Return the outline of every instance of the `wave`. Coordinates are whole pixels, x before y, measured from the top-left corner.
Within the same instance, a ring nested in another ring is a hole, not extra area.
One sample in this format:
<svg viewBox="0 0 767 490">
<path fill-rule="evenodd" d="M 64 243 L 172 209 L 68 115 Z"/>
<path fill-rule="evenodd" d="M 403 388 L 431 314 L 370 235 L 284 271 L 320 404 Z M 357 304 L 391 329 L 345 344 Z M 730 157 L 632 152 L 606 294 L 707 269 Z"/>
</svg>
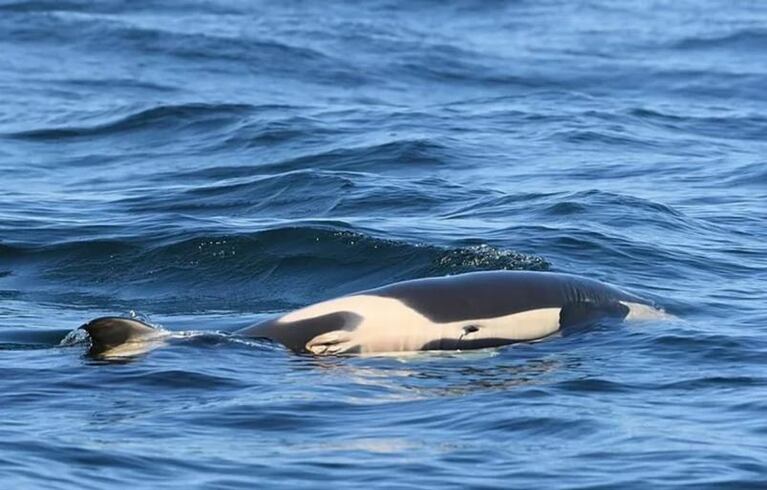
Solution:
<svg viewBox="0 0 767 490">
<path fill-rule="evenodd" d="M 728 176 L 726 180 L 727 184 L 734 186 L 739 186 L 756 187 L 763 190 L 767 184 L 767 168 L 763 161 L 759 160 L 745 165 L 739 166 L 727 172 Z"/>
<path fill-rule="evenodd" d="M 228 189 L 244 189 L 250 186 L 257 192 L 270 182 L 278 186 L 282 183 L 300 185 L 316 176 L 318 185 L 331 180 L 351 181 L 355 184 L 367 182 L 385 186 L 390 176 L 398 184 L 407 184 L 404 174 L 409 173 L 411 182 L 414 171 L 420 174 L 419 182 L 425 183 L 437 181 L 454 191 L 455 184 L 431 176 L 429 170 L 452 164 L 460 157 L 457 150 L 444 141 L 430 138 L 401 137 L 382 142 L 364 142 L 348 146 L 330 142 L 323 145 L 306 144 L 306 138 L 312 138 L 314 128 L 298 121 L 299 126 L 282 125 L 281 129 L 273 131 L 276 126 L 265 124 L 263 132 L 239 128 L 228 133 L 224 139 L 215 140 L 204 149 L 213 152 L 230 153 L 239 152 L 245 155 L 243 163 L 230 165 L 200 166 L 190 169 L 182 167 L 166 171 L 156 171 L 144 178 L 164 184 L 171 178 L 174 182 L 195 182 L 200 184 L 199 189 L 189 191 L 210 196 L 217 193 L 224 195 Z M 372 172 L 385 172 L 388 176 L 384 179 Z M 277 148 L 282 142 L 287 145 L 284 152 Z M 260 151 L 255 158 L 252 152 L 256 147 Z M 255 201 L 259 194 L 252 194 L 250 199 Z M 395 178 L 398 173 L 403 173 L 403 179 Z M 318 188 L 311 193 L 320 197 Z M 295 141 L 300 150 L 291 146 Z M 216 136 L 208 135 L 212 141 Z M 439 193 L 444 195 L 444 187 Z"/>
<path fill-rule="evenodd" d="M 730 49 L 740 51 L 763 51 L 764 47 L 767 42 L 767 29 L 755 28 L 746 28 L 723 34 L 710 36 L 702 36 L 688 37 L 675 42 L 670 47 L 681 50 L 697 50 Z"/>
<path fill-rule="evenodd" d="M 134 112 L 114 120 L 91 126 L 42 128 L 34 129 L 8 134 L 9 137 L 37 141 L 58 140 L 71 138 L 113 135 L 140 130 L 153 130 L 160 129 L 171 132 L 176 132 L 180 129 L 194 125 L 207 130 L 212 125 L 218 125 L 236 122 L 244 115 L 254 112 L 260 108 L 243 104 L 225 104 L 191 103 L 176 105 L 162 105 Z M 271 109 L 274 107 L 268 106 L 262 109 Z"/>
<path fill-rule="evenodd" d="M 300 169 L 308 167 L 360 169 L 403 167 L 409 169 L 416 165 L 439 165 L 449 158 L 449 149 L 435 140 L 427 138 L 400 138 L 395 140 L 382 143 L 332 149 L 328 151 L 285 160 L 274 164 L 274 166 L 283 169 Z"/>
<path fill-rule="evenodd" d="M 60 0 L 46 1 L 25 1 L 11 1 L 6 3 L 0 4 L 0 11 L 11 12 L 20 12 L 24 13 L 41 12 L 72 11 L 76 12 L 88 10 L 89 2 Z"/>
<path fill-rule="evenodd" d="M 72 242 L 37 248 L 4 245 L 0 256 L 7 258 L 11 271 L 36 265 L 42 282 L 51 281 L 59 285 L 69 284 L 70 291 L 95 292 L 126 298 L 150 298 L 156 302 L 184 296 L 191 298 L 227 298 L 227 302 L 277 309 L 304 304 L 309 301 L 375 287 L 393 281 L 479 270 L 512 269 L 545 270 L 550 266 L 543 258 L 484 245 L 448 247 L 381 238 L 339 225 L 282 227 L 244 234 L 228 235 L 201 235 L 155 246 L 135 242 L 101 240 Z"/>
<path fill-rule="evenodd" d="M 690 115 L 688 112 L 683 115 L 672 114 L 655 109 L 637 108 L 629 111 L 630 115 L 659 128 L 719 139 L 750 140 L 761 140 L 767 129 L 767 118 L 757 114 L 745 114 L 731 113 L 719 116 Z"/>
<path fill-rule="evenodd" d="M 337 86 L 357 87 L 366 83 L 371 79 L 362 71 L 354 68 L 348 60 L 323 51 L 318 43 L 298 41 L 292 43 L 279 36 L 260 37 L 246 34 L 248 23 L 234 35 L 227 34 L 225 30 L 211 30 L 203 23 L 177 23 L 157 22 L 151 18 L 126 15 L 113 15 L 109 12 L 84 13 L 76 6 L 46 12 L 47 8 L 44 4 L 28 8 L 21 4 L 14 9 L 6 9 L 8 19 L 0 19 L 0 26 L 7 24 L 10 29 L 0 31 L 0 37 L 35 43 L 53 43 L 77 46 L 92 53 L 106 55 L 150 57 L 160 62 L 168 62 L 193 69 L 203 63 L 234 75 L 258 75 L 264 67 L 268 67 L 267 77 L 310 78 L 313 83 Z M 235 22 L 243 23 L 246 16 L 236 16 Z M 43 11 L 47 15 L 35 15 L 35 10 Z M 169 12 L 179 13 L 175 8 Z"/>
</svg>

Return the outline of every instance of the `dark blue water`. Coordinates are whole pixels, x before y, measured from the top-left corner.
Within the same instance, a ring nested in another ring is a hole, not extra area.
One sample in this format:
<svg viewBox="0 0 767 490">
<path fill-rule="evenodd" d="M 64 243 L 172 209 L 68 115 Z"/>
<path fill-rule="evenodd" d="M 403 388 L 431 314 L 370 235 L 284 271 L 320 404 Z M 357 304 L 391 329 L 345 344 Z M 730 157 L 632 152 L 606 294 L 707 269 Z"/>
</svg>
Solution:
<svg viewBox="0 0 767 490">
<path fill-rule="evenodd" d="M 767 309 L 767 6 L 763 2 L 687 1 L 371 2 L 366 3 L 194 1 L 163 2 L 1 1 L 0 14 L 0 478 L 2 488 L 470 488 L 633 488 L 742 489 L 767 487 Z M 315 301 L 404 279 L 488 269 L 559 270 L 608 281 L 655 300 L 678 318 L 630 325 L 597 325 L 585 332 L 488 351 L 393 357 L 313 358 L 216 334 Z M 127 363 L 104 363 L 85 357 L 86 345 L 58 346 L 68 331 L 97 316 L 133 311 L 171 330 L 201 332 Z"/>
</svg>

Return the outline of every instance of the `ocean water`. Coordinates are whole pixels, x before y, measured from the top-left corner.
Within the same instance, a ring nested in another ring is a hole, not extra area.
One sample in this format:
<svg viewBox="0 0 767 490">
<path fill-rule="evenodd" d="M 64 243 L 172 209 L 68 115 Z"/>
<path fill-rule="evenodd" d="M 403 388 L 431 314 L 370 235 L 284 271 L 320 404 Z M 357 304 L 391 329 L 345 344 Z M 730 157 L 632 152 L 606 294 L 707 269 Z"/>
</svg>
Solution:
<svg viewBox="0 0 767 490">
<path fill-rule="evenodd" d="M 730 489 L 767 488 L 767 45 L 767 3 L 754 1 L 411 1 L 336 2 L 0 0 L 0 488 L 395 488 Z M 491 269 L 560 270 L 606 281 L 652 299 L 676 317 L 633 324 L 601 325 L 569 335 L 487 351 L 374 357 L 315 358 L 219 334 L 309 303 L 405 279 Z M 110 363 L 88 358 L 84 340 L 61 343 L 67 333 L 96 316 L 138 314 L 170 330 L 191 332 L 187 338 L 127 362 Z"/>
</svg>

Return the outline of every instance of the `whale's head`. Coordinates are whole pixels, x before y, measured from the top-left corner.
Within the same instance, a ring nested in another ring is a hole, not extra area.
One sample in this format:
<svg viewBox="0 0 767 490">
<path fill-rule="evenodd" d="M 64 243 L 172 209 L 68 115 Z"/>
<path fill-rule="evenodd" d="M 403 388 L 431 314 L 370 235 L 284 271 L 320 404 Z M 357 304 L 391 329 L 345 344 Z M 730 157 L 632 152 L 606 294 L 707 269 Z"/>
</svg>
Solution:
<svg viewBox="0 0 767 490">
<path fill-rule="evenodd" d="M 88 333 L 91 341 L 91 346 L 88 355 L 103 357 L 127 357 L 145 352 L 151 349 L 151 345 L 155 343 L 162 335 L 162 331 L 136 319 L 121 317 L 99 317 L 79 327 Z"/>
</svg>

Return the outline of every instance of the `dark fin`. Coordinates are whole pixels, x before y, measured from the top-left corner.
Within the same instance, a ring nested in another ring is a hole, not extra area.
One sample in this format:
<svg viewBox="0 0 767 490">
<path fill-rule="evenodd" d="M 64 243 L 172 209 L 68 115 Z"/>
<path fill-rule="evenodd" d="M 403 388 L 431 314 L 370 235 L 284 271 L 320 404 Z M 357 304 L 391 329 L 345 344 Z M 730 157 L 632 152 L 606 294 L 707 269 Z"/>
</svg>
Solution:
<svg viewBox="0 0 767 490">
<path fill-rule="evenodd" d="M 571 303 L 564 306 L 560 312 L 560 329 L 583 326 L 595 323 L 603 319 L 619 319 L 621 320 L 627 316 L 630 308 L 617 301 L 601 303 L 587 302 Z"/>
<path fill-rule="evenodd" d="M 93 320 L 86 324 L 80 327 L 87 332 L 91 340 L 91 347 L 88 354 L 97 355 L 123 344 L 133 341 L 142 336 L 156 332 L 156 329 L 140 321 L 133 319 L 117 317 L 102 317 Z"/>
</svg>

